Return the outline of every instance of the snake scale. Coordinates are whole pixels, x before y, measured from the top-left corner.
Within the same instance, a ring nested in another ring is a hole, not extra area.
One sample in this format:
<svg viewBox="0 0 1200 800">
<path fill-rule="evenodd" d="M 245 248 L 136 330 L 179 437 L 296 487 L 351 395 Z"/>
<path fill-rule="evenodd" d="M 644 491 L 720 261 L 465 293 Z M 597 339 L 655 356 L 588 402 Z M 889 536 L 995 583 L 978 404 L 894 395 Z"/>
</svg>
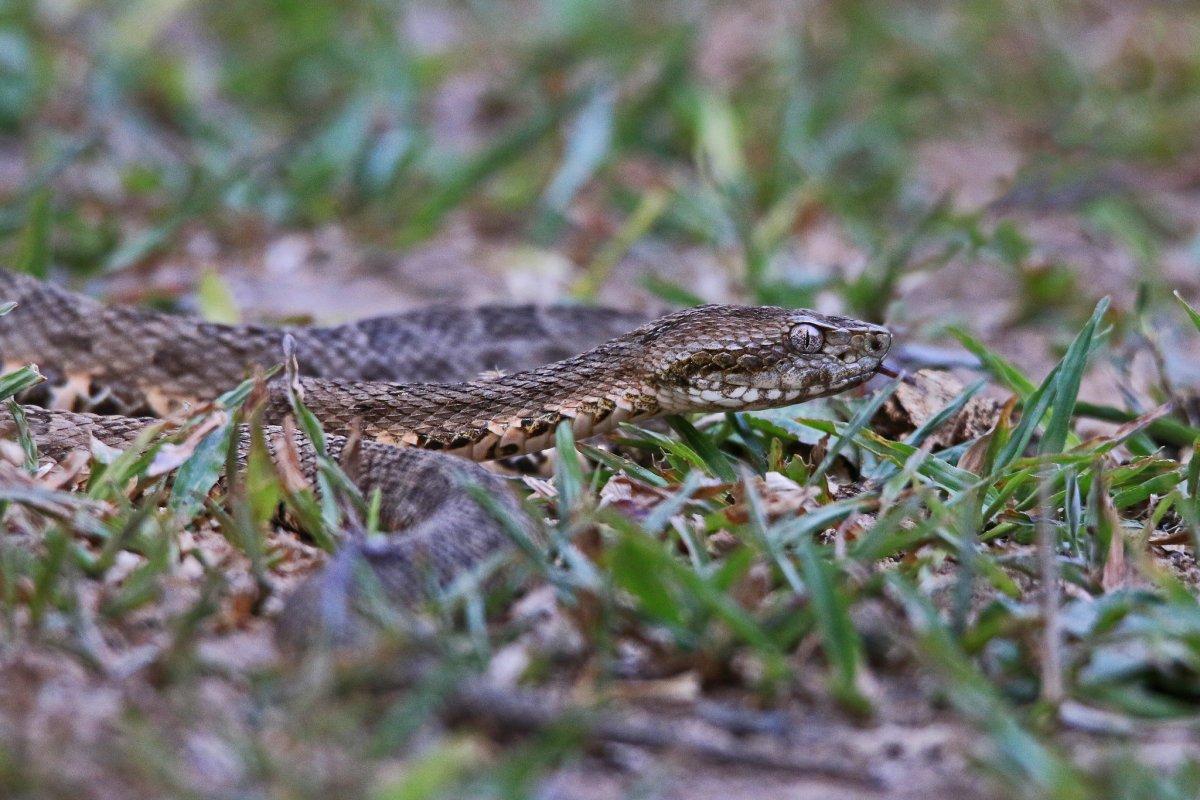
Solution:
<svg viewBox="0 0 1200 800">
<path fill-rule="evenodd" d="M 774 307 L 700 306 L 648 321 L 632 312 L 574 307 L 438 307 L 331 327 L 222 325 L 146 309 L 105 305 L 25 275 L 0 270 L 0 302 L 15 301 L 18 307 L 0 319 L 0 352 L 6 368 L 36 362 L 50 379 L 25 412 L 41 454 L 55 460 L 95 439 L 114 447 L 128 446 L 145 427 L 183 403 L 212 399 L 258 368 L 272 368 L 282 360 L 284 336 L 293 337 L 304 401 L 330 433 L 328 448 L 336 458 L 347 443 L 341 436 L 358 423 L 364 436 L 354 477 L 364 491 L 381 490 L 381 526 L 393 532 L 381 541 L 354 541 L 289 598 L 280 626 L 303 634 L 317 624 L 336 637 L 352 626 L 351 575 L 365 561 L 391 599 L 411 600 L 433 581 L 442 584 L 505 546 L 509 536 L 461 487 L 474 481 L 520 518 L 520 506 L 502 478 L 472 463 L 546 448 L 560 423 L 569 422 L 578 438 L 600 434 L 621 423 L 667 414 L 774 407 L 840 392 L 870 378 L 879 368 L 892 340 L 886 328 L 844 317 Z M 271 382 L 265 410 L 268 443 L 277 448 L 284 430 L 277 427 L 290 409 L 281 380 Z M 315 451 L 298 435 L 293 443 L 306 473 L 315 471 Z M 9 430 L 13 421 L 5 410 L 0 421 Z"/>
</svg>

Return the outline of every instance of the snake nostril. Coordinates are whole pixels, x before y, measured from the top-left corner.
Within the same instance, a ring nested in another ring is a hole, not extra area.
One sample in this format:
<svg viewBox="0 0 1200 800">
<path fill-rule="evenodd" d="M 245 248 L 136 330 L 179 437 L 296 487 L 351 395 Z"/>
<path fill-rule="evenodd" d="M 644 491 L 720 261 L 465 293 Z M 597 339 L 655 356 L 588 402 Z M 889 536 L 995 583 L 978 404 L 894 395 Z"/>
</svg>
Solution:
<svg viewBox="0 0 1200 800">
<path fill-rule="evenodd" d="M 891 339 L 890 334 L 882 332 L 871 334 L 866 337 L 866 351 L 873 354 L 886 351 L 890 345 Z"/>
</svg>

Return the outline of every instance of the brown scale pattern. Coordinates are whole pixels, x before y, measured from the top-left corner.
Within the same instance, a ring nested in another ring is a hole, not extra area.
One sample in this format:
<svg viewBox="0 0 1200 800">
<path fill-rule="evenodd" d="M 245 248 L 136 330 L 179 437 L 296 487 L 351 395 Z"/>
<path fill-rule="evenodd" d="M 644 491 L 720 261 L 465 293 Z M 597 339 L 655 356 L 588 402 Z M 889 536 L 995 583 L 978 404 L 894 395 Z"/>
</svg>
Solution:
<svg viewBox="0 0 1200 800">
<path fill-rule="evenodd" d="M 332 431 L 347 431 L 357 419 L 365 435 L 379 441 L 456 453 L 478 460 L 514 455 L 542 446 L 561 421 L 570 420 L 581 437 L 607 430 L 619 406 L 625 409 L 624 419 L 641 419 L 659 412 L 657 400 L 646 384 L 609 366 L 627 360 L 628 344 L 613 343 L 576 358 L 498 378 L 453 384 L 403 384 L 302 378 L 301 386 L 306 404 L 317 410 L 324 424 Z M 282 385 L 276 385 L 268 416 L 278 418 L 287 412 L 288 402 Z"/>
<path fill-rule="evenodd" d="M 366 435 L 378 441 L 449 452 L 479 461 L 546 448 L 554 427 L 569 420 L 578 438 L 605 432 L 621 421 L 636 421 L 661 414 L 766 407 L 828 394 L 856 384 L 873 375 L 891 339 L 883 329 L 850 319 L 782 309 L 709 306 L 679 312 L 636 329 L 572 358 L 495 378 L 452 384 L 414 384 L 305 378 L 300 383 L 306 402 L 332 431 L 348 431 L 357 421 Z M 798 326 L 819 327 L 822 347 L 815 353 L 798 352 L 790 337 Z M 288 400 L 281 384 L 276 386 L 267 415 L 277 418 L 288 412 Z"/>
<path fill-rule="evenodd" d="M 294 336 L 305 402 L 332 432 L 346 431 L 359 421 L 366 437 L 357 478 L 363 491 L 382 490 L 386 523 L 395 531 L 382 545 L 353 544 L 294 596 L 284 622 L 289 631 L 309 631 L 313 624 L 338 637 L 353 629 L 356 564 L 367 563 L 393 598 L 412 599 L 431 580 L 442 583 L 505 545 L 504 531 L 459 488 L 464 479 L 482 484 L 518 518 L 524 518 L 502 480 L 475 465 L 431 449 L 484 460 L 548 446 L 559 423 L 569 419 L 580 438 L 606 430 L 622 420 L 636 420 L 659 414 L 770 407 L 844 390 L 874 375 L 891 341 L 884 329 L 851 319 L 801 310 L 710 306 L 682 311 L 630 330 L 637 318 L 620 312 L 574 309 L 443 309 L 328 328 L 279 328 L 219 325 L 137 309 L 111 308 L 25 277 L 0 271 L 0 300 L 17 300 L 18 310 L 0 318 L 0 350 L 6 363 L 33 361 L 59 377 L 112 391 L 118 409 L 146 406 L 158 411 L 178 400 L 210 398 L 238 383 L 249 371 L 278 362 L 284 332 Z M 150 421 L 120 416 L 105 417 L 29 408 L 32 433 L 47 455 L 86 446 L 90 435 L 120 448 Z M 275 384 L 267 404 L 268 421 L 279 421 L 289 410 L 281 382 Z M 469 379 L 496 366 L 517 370 L 501 377 Z M 589 348 L 586 352 L 537 366 L 552 353 Z M 305 442 L 297 441 L 306 470 L 312 470 L 314 454 Z M 330 446 L 336 455 L 345 443 L 334 436 Z M 426 383 L 431 376 L 460 383 Z"/>
<path fill-rule="evenodd" d="M 310 377 L 402 382 L 465 381 L 491 370 L 516 371 L 566 358 L 638 326 L 646 319 L 637 313 L 567 306 L 486 306 L 478 308 L 434 307 L 334 326 L 221 325 L 140 308 L 112 307 L 24 275 L 0 270 L 0 302 L 16 301 L 17 309 L 0 318 L 0 356 L 7 366 L 35 362 L 58 384 L 67 377 L 87 377 L 95 390 L 109 392 L 112 410 L 125 414 L 161 413 L 174 402 L 210 399 L 247 377 L 254 368 L 271 369 L 283 361 L 282 341 L 285 333 L 294 336 L 302 373 Z"/>
</svg>

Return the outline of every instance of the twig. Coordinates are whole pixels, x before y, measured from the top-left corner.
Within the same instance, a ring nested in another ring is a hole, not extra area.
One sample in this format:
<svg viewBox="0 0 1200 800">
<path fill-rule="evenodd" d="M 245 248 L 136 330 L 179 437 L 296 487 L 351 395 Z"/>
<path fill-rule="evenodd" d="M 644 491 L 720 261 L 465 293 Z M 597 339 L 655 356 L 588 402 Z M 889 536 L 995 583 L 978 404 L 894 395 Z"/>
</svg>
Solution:
<svg viewBox="0 0 1200 800">
<path fill-rule="evenodd" d="M 786 738 L 790 733 L 787 716 L 783 712 L 775 711 L 759 711 L 711 701 L 698 702 L 695 710 L 699 718 L 707 723 L 736 735 L 755 734 L 763 734 Z"/>
<path fill-rule="evenodd" d="M 453 716 L 490 720 L 501 727 L 522 732 L 537 731 L 560 725 L 571 725 L 587 739 L 638 746 L 656 750 L 674 750 L 715 762 L 741 765 L 805 775 L 846 783 L 865 788 L 883 788 L 882 780 L 866 766 L 815 757 L 799 757 L 791 754 L 772 752 L 692 734 L 677 724 L 635 719 L 623 712 L 594 712 L 576 708 L 565 708 L 547 700 L 543 693 L 502 689 L 477 681 L 469 681 L 455 690 L 447 700 L 446 710 Z"/>
<path fill-rule="evenodd" d="M 1036 525 L 1037 537 L 1037 549 L 1042 583 L 1043 655 L 1041 666 L 1041 689 L 1042 699 L 1056 707 L 1060 705 L 1064 697 L 1061 644 L 1061 621 L 1059 613 L 1059 572 L 1056 557 L 1056 531 L 1050 520 L 1049 483 L 1051 479 L 1048 472 L 1043 472 L 1038 481 L 1038 487 L 1040 511 Z"/>
<path fill-rule="evenodd" d="M 418 685 L 438 686 L 443 716 L 451 719 L 489 721 L 498 729 L 525 734 L 561 726 L 590 741 L 625 744 L 652 749 L 684 753 L 703 760 L 761 768 L 841 782 L 868 789 L 886 788 L 882 779 L 868 765 L 847 760 L 766 750 L 691 732 L 677 720 L 637 719 L 630 709 L 595 710 L 561 704 L 545 691 L 499 687 L 481 678 L 447 672 L 446 664 L 416 654 L 435 647 L 428 635 L 415 632 L 404 643 L 410 655 L 404 663 L 390 663 L 385 672 L 374 670 L 342 672 L 341 690 L 364 689 L 375 692 L 409 690 Z M 731 708 L 723 721 L 710 711 L 696 716 L 717 731 L 772 733 L 783 737 L 782 722 L 774 715 L 757 715 L 753 719 Z"/>
</svg>

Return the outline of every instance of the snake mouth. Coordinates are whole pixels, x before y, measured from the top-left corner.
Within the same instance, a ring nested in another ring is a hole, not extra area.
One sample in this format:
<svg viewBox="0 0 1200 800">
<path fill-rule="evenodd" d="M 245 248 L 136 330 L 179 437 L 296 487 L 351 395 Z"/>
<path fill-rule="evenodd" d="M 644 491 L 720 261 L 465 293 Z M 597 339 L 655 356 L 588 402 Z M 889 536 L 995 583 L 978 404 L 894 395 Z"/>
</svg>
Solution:
<svg viewBox="0 0 1200 800">
<path fill-rule="evenodd" d="M 835 394 L 863 383 L 871 378 L 878 371 L 881 361 L 874 357 L 861 357 L 849 364 L 834 359 L 819 369 L 803 369 L 791 374 L 764 376 L 757 380 L 743 376 L 720 385 L 705 387 L 673 388 L 659 393 L 658 399 L 664 409 L 679 412 L 723 410 L 760 410 L 791 405 Z"/>
<path fill-rule="evenodd" d="M 877 373 L 881 363 L 881 359 L 873 357 L 861 357 L 850 363 L 844 363 L 835 370 L 831 370 L 828 379 L 819 383 L 819 392 L 810 396 L 817 397 L 832 395 L 861 384 L 868 380 Z"/>
<path fill-rule="evenodd" d="M 764 371 L 760 373 L 733 373 L 699 385 L 663 387 L 657 394 L 662 408 L 670 413 L 680 413 L 722 410 L 760 410 L 791 405 L 835 394 L 864 383 L 877 373 L 882 363 L 882 352 L 879 356 L 859 352 L 849 361 L 838 356 L 826 355 L 819 364 L 802 364 L 783 371 Z"/>
</svg>

